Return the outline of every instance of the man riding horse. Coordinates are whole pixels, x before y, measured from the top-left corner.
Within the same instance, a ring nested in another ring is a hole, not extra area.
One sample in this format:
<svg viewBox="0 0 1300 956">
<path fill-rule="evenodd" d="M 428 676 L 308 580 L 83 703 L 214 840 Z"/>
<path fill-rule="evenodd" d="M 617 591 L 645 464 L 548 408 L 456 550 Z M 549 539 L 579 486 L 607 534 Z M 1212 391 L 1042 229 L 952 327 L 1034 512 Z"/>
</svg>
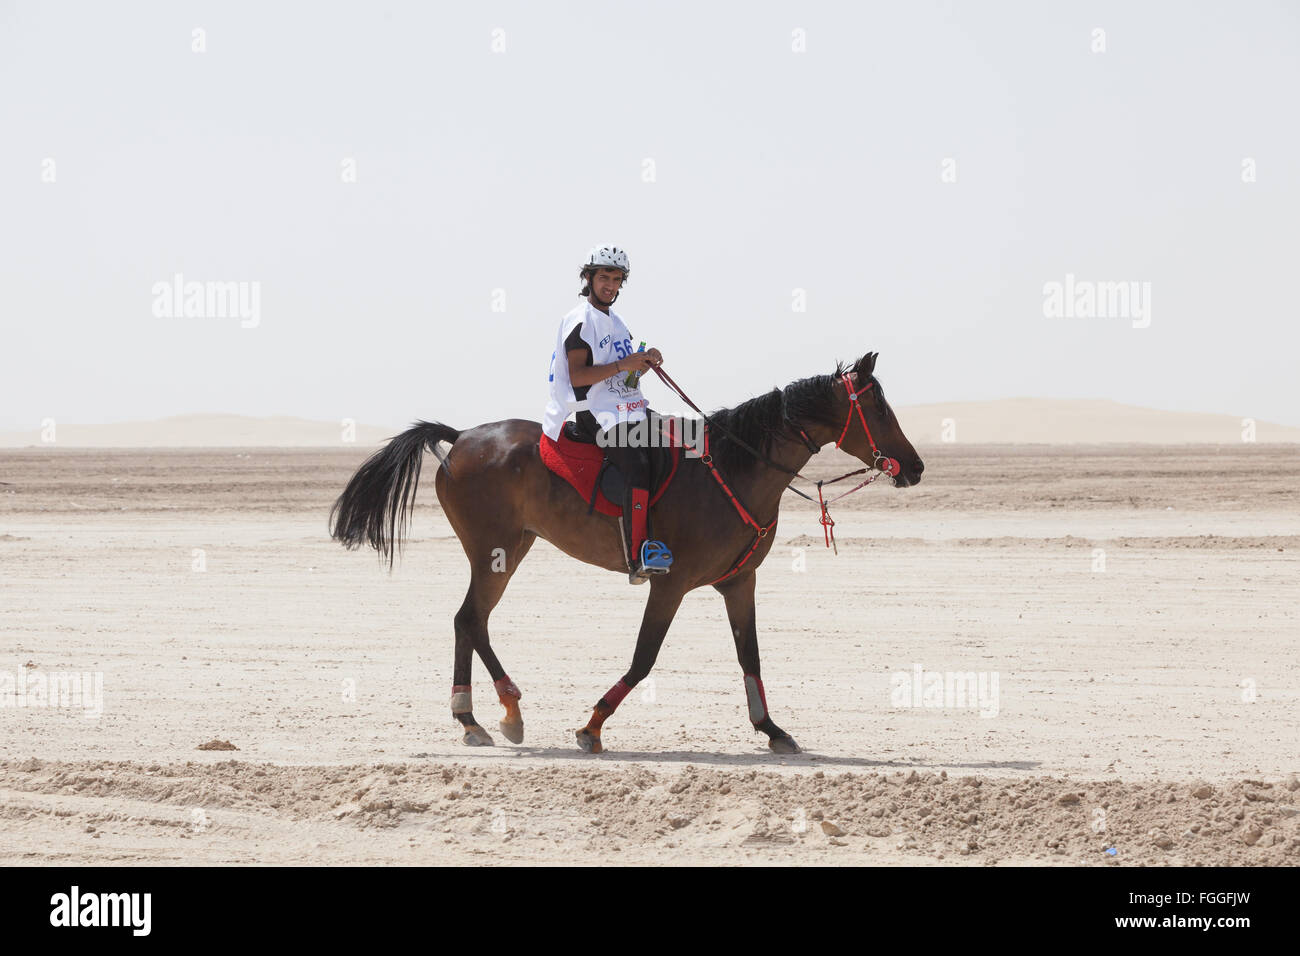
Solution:
<svg viewBox="0 0 1300 956">
<path fill-rule="evenodd" d="M 667 548 L 641 545 L 648 516 L 645 443 L 639 436 L 654 417 L 630 374 L 653 368 L 666 385 L 703 418 L 700 453 L 688 461 L 683 450 L 674 473 L 657 488 L 654 521 L 676 548 L 671 574 L 654 573 L 629 668 L 598 700 L 586 725 L 574 733 L 582 751 L 602 753 L 602 726 L 634 687 L 648 676 L 684 596 L 697 588 L 712 587 L 723 599 L 744 682 L 749 722 L 778 754 L 798 753 L 799 745 L 770 715 L 761 673 L 755 602 L 756 572 L 772 549 L 781 499 L 788 489 L 817 504 L 828 547 L 833 541 L 828 505 L 885 475 L 899 488 L 919 483 L 925 465 L 905 435 L 875 376 L 877 352 L 705 416 L 660 365 L 659 351 L 633 352 L 629 332 L 611 307 L 629 270 L 623 250 L 601 246 L 582 267 L 585 301 L 562 322 L 552 363 L 552 398 L 545 424 L 512 418 L 463 429 L 422 419 L 388 441 L 361 465 L 330 511 L 331 534 L 350 549 L 369 544 L 391 564 L 407 530 L 426 450 L 438 458 L 434 489 L 442 511 L 464 549 L 471 574 L 464 600 L 454 616 L 451 714 L 463 729 L 465 745 L 486 746 L 494 741 L 472 714 L 472 660 L 480 658 L 505 713 L 499 725 L 507 740 L 518 745 L 524 738 L 520 687 L 507 673 L 492 645 L 487 620 L 538 537 L 579 560 L 613 572 L 667 570 Z M 629 480 L 622 521 L 600 511 L 547 461 L 546 445 L 558 443 L 570 412 L 578 411 L 576 426 L 603 443 Z M 865 466 L 835 478 L 813 480 L 800 472 L 824 446 L 833 445 Z M 824 495 L 822 488 L 866 473 L 859 485 L 835 495 Z M 790 484 L 796 477 L 816 486 L 816 498 Z M 518 641 L 535 635 L 516 631 Z"/>
<path fill-rule="evenodd" d="M 639 387 L 640 375 L 663 362 L 658 348 L 633 352 L 630 331 L 612 307 L 631 271 L 626 251 L 606 245 L 591 250 L 579 273 L 584 301 L 561 320 L 551 363 L 549 399 L 543 420 L 543 432 L 557 442 L 568 416 L 576 411 L 576 429 L 580 438 L 603 447 L 610 462 L 622 472 L 624 483 L 622 530 L 631 584 L 644 583 L 651 574 L 668 573 L 673 558 L 664 542 L 646 539 L 649 507 L 650 459 L 646 445 L 648 404 Z"/>
</svg>

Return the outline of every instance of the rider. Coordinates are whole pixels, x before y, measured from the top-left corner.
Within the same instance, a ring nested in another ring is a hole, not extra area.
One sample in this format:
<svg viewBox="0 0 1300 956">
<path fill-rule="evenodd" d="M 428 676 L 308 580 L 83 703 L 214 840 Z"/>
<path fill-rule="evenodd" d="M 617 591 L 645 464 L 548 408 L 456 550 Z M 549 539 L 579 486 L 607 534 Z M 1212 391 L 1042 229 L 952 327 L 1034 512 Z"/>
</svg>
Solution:
<svg viewBox="0 0 1300 956">
<path fill-rule="evenodd" d="M 663 542 L 646 539 L 650 461 L 645 440 L 647 402 L 639 387 L 639 376 L 662 361 L 660 350 L 633 351 L 630 332 L 612 306 L 630 273 L 628 255 L 620 248 L 606 245 L 593 248 L 580 269 L 584 302 L 568 313 L 561 322 L 551 363 L 550 395 L 543 423 L 544 433 L 557 442 L 570 411 L 576 411 L 576 429 L 583 438 L 604 448 L 608 459 L 621 471 L 624 479 L 623 533 L 631 583 L 644 583 L 648 574 L 667 573 L 673 557 Z M 639 429 L 631 430 L 638 422 L 645 422 Z"/>
</svg>

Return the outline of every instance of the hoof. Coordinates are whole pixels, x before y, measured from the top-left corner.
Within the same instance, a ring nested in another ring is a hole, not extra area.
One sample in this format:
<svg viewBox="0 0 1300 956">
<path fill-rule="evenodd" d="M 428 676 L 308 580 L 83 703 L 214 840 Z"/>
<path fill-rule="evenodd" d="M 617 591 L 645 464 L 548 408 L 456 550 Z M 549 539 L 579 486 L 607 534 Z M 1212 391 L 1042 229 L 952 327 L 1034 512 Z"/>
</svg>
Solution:
<svg viewBox="0 0 1300 956">
<path fill-rule="evenodd" d="M 494 742 L 490 735 L 480 726 L 476 724 L 464 726 L 465 731 L 463 743 L 468 746 L 493 746 Z"/>
<path fill-rule="evenodd" d="M 769 739 L 769 748 L 774 752 L 780 754 L 796 754 L 801 752 L 801 749 L 793 738 L 788 733 Z"/>
<path fill-rule="evenodd" d="M 517 744 L 521 744 L 524 739 L 524 725 L 522 721 L 510 723 L 503 720 L 499 723 L 499 727 L 503 735 L 510 743 Z"/>
<path fill-rule="evenodd" d="M 576 732 L 576 737 L 578 745 L 582 750 L 589 753 L 598 754 L 603 752 L 603 747 L 600 738 L 585 728 Z"/>
</svg>

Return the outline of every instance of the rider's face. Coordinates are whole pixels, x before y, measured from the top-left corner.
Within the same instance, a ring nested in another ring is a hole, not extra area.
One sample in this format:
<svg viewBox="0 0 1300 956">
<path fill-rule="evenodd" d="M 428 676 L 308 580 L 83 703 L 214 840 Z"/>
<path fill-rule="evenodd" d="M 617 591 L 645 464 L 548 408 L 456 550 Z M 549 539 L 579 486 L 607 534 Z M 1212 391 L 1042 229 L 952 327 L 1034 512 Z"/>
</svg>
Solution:
<svg viewBox="0 0 1300 956">
<path fill-rule="evenodd" d="M 602 267 L 591 278 L 591 289 L 596 299 L 605 304 L 611 303 L 621 288 L 624 278 L 622 271 L 614 268 Z"/>
</svg>

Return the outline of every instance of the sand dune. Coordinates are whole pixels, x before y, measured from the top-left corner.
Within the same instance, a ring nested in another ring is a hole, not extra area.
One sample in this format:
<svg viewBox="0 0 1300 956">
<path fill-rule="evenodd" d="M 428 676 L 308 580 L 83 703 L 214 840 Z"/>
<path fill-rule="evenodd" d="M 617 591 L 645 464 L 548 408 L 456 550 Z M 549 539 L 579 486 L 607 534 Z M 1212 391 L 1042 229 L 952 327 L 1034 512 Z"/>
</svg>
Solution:
<svg viewBox="0 0 1300 956">
<path fill-rule="evenodd" d="M 1069 400 L 1030 398 L 1015 398 L 989 401 L 924 404 L 896 409 L 905 431 L 915 443 L 1000 444 L 1034 443 L 1053 444 L 1131 443 L 1168 444 L 1242 444 L 1245 419 L 1230 415 L 1172 412 L 1126 405 L 1107 400 Z M 54 442 L 45 439 L 39 426 L 25 431 L 0 431 L 0 448 L 17 448 L 52 444 L 64 448 L 157 447 L 342 447 L 348 444 L 377 445 L 401 429 L 391 426 L 356 424 L 354 440 L 345 442 L 342 423 L 283 416 L 263 417 L 217 414 L 194 414 L 147 421 L 104 424 L 58 424 Z M 1300 443 L 1300 428 L 1256 421 L 1254 441 L 1262 443 Z"/>
</svg>

